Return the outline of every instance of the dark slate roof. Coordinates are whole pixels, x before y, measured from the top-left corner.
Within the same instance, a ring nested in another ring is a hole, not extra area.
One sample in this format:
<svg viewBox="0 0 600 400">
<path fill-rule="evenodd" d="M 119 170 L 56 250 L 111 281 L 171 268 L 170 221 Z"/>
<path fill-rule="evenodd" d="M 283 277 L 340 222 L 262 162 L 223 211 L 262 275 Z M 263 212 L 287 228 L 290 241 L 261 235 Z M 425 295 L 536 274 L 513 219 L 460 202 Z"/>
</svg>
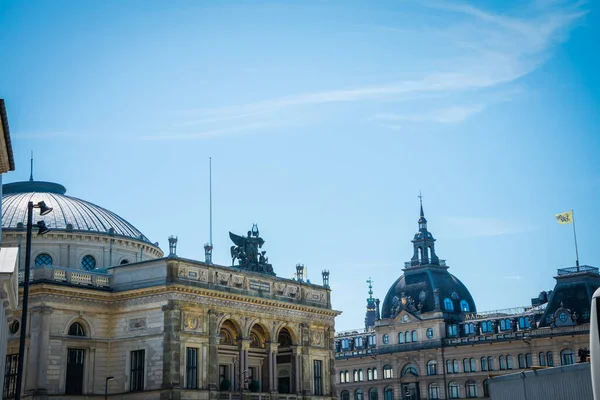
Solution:
<svg viewBox="0 0 600 400">
<path fill-rule="evenodd" d="M 389 318 L 393 316 L 393 297 L 398 296 L 399 300 L 402 296 L 411 297 L 414 301 L 416 306 L 420 301 L 423 305 L 421 313 L 435 311 L 434 289 L 439 289 L 439 297 L 442 310 L 444 298 L 452 298 L 452 294 L 456 292 L 456 298 L 452 299 L 455 312 L 460 312 L 460 300 L 466 300 L 469 306 L 470 312 L 476 312 L 476 307 L 473 299 L 470 293 L 464 284 L 457 278 L 448 272 L 446 267 L 432 266 L 427 266 L 423 267 L 405 269 L 405 274 L 401 275 L 394 283 L 389 290 L 382 305 L 381 318 Z"/>
<path fill-rule="evenodd" d="M 4 99 L 0 99 L 0 122 L 2 125 L 3 130 L 9 159 L 9 170 L 14 172 L 15 168 L 13 153 L 10 136 L 7 116 Z"/>
<path fill-rule="evenodd" d="M 147 243 L 151 243 L 138 229 L 121 217 L 110 211 L 87 201 L 65 195 L 66 187 L 56 183 L 36 181 L 26 181 L 7 184 L 3 185 L 2 210 L 2 229 L 19 229 L 18 223 L 26 224 L 27 205 L 29 201 L 36 203 L 43 200 L 46 205 L 53 208 L 52 212 L 40 218 L 38 209 L 34 209 L 33 223 L 43 218 L 52 230 L 61 230 L 77 232 L 92 232 L 126 237 L 140 240 Z M 68 230 L 68 224 L 72 225 Z M 114 231 L 110 232 L 111 227 Z"/>
</svg>

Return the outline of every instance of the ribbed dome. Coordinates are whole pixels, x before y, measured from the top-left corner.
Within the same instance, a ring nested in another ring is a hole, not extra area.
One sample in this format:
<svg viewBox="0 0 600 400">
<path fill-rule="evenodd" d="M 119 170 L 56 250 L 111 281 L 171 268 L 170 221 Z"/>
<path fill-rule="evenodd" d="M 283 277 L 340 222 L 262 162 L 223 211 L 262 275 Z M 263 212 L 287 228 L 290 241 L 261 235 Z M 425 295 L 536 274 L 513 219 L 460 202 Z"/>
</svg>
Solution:
<svg viewBox="0 0 600 400">
<path fill-rule="evenodd" d="M 140 231 L 124 219 L 112 212 L 94 204 L 83 200 L 65 195 L 66 191 L 65 187 L 56 183 L 36 181 L 26 181 L 6 184 L 2 186 L 3 190 L 2 205 L 2 229 L 21 229 L 27 224 L 27 205 L 29 201 L 36 203 L 43 200 L 46 205 L 53 208 L 52 212 L 40 218 L 38 209 L 34 209 L 33 223 L 42 218 L 52 230 L 93 232 L 123 236 L 151 243 Z"/>
<path fill-rule="evenodd" d="M 388 292 L 383 303 L 381 312 L 382 318 L 389 318 L 393 316 L 394 312 L 394 297 L 401 299 L 404 297 L 409 297 L 417 304 L 421 303 L 421 312 L 424 313 L 436 310 L 434 291 L 439 289 L 439 299 L 441 310 L 444 310 L 444 299 L 450 299 L 453 304 L 454 312 L 461 312 L 461 301 L 465 301 L 468 306 L 469 312 L 476 312 L 476 306 L 470 293 L 464 284 L 457 278 L 448 272 L 446 268 L 430 266 L 428 267 L 414 268 L 410 268 L 393 283 Z"/>
</svg>

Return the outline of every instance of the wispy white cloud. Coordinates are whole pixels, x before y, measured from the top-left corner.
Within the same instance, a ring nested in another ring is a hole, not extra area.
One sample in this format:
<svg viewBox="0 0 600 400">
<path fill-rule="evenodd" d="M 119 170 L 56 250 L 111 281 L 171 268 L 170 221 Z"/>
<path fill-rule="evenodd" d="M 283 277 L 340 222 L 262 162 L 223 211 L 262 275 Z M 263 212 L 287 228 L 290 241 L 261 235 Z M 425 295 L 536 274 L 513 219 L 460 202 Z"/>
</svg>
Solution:
<svg viewBox="0 0 600 400">
<path fill-rule="evenodd" d="M 477 105 L 461 106 L 451 106 L 429 111 L 422 114 L 407 114 L 377 113 L 372 119 L 376 121 L 397 121 L 420 122 L 453 123 L 457 123 L 462 122 L 474 115 L 482 111 L 486 106 L 482 104 Z"/>
<path fill-rule="evenodd" d="M 493 217 L 446 217 L 445 221 L 455 235 L 461 237 L 484 237 L 506 235 L 516 234 L 528 232 L 535 230 L 535 227 L 525 223 L 517 221 L 504 219 Z"/>
<path fill-rule="evenodd" d="M 413 114 L 378 114 L 374 119 L 380 121 L 393 121 L 459 123 L 489 107 L 490 103 L 481 101 L 477 96 L 486 90 L 499 88 L 513 82 L 537 69 L 550 57 L 555 46 L 566 38 L 569 32 L 587 12 L 580 2 L 536 0 L 519 4 L 521 8 L 503 14 L 495 13 L 463 3 L 449 2 L 422 2 L 426 9 L 422 35 L 427 35 L 431 24 L 426 18 L 432 8 L 440 12 L 435 17 L 448 16 L 448 22 L 442 32 L 436 32 L 453 56 L 436 59 L 436 51 L 431 51 L 432 57 L 428 64 L 436 66 L 410 79 L 401 79 L 368 86 L 356 86 L 349 82 L 346 88 L 296 94 L 232 106 L 186 110 L 180 113 L 178 119 L 173 125 L 174 129 L 206 125 L 215 125 L 198 133 L 181 134 L 178 138 L 196 138 L 256 130 L 255 121 L 277 120 L 283 110 L 291 112 L 304 108 L 337 103 L 378 102 L 383 104 L 405 98 L 424 95 L 448 95 L 447 104 L 429 110 L 426 106 Z M 402 33 L 404 29 L 385 25 L 374 25 L 378 30 L 392 34 Z M 453 95 L 468 93 L 471 105 L 455 105 L 457 102 Z M 232 122 L 236 120 L 236 127 L 222 127 Z M 398 124 L 387 124 L 399 129 Z M 418 28 L 411 25 L 411 31 Z M 306 122 L 302 117 L 296 120 Z"/>
</svg>

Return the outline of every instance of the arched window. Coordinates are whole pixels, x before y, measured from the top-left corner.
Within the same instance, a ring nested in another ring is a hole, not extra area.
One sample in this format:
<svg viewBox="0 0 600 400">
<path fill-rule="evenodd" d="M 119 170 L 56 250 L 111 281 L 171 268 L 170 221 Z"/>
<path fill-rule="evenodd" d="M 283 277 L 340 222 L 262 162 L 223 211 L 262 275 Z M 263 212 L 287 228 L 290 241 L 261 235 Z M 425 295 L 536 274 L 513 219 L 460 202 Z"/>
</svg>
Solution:
<svg viewBox="0 0 600 400">
<path fill-rule="evenodd" d="M 364 395 L 363 390 L 359 388 L 355 390 L 355 394 L 354 399 L 357 400 L 364 400 Z"/>
<path fill-rule="evenodd" d="M 481 328 L 483 333 L 491 333 L 493 330 L 493 326 L 491 321 L 484 321 L 483 323 L 482 321 Z"/>
<path fill-rule="evenodd" d="M 353 372 L 353 380 L 354 382 L 358 382 L 359 381 L 358 376 L 358 370 L 354 369 Z"/>
<path fill-rule="evenodd" d="M 120 263 L 120 265 L 124 265 L 129 263 L 131 262 L 127 259 L 123 259 Z"/>
<path fill-rule="evenodd" d="M 404 337 L 405 337 L 403 332 L 400 332 L 398 335 L 398 343 L 400 344 L 404 343 Z"/>
<path fill-rule="evenodd" d="M 452 300 L 449 298 L 445 298 L 444 301 L 444 309 L 447 311 L 454 311 L 454 308 Z"/>
<path fill-rule="evenodd" d="M 449 325 L 448 328 L 448 336 L 450 337 L 454 337 L 458 336 L 458 330 L 457 325 Z"/>
<path fill-rule="evenodd" d="M 417 342 L 418 340 L 418 335 L 416 330 L 413 330 L 411 335 L 412 337 L 412 342 Z"/>
<path fill-rule="evenodd" d="M 476 398 L 477 396 L 477 386 L 476 382 L 472 381 L 467 381 L 465 385 L 466 393 L 466 397 L 469 398 Z"/>
<path fill-rule="evenodd" d="M 459 371 L 459 364 L 458 360 L 454 359 L 453 362 L 453 371 L 454 373 L 458 373 Z"/>
<path fill-rule="evenodd" d="M 471 372 L 476 372 L 476 360 L 473 358 L 471 358 L 470 361 L 470 368 Z"/>
<path fill-rule="evenodd" d="M 35 259 L 35 266 L 50 266 L 53 264 L 53 260 L 51 256 L 49 254 L 45 253 L 40 253 L 42 254 L 37 255 Z"/>
<path fill-rule="evenodd" d="M 437 361 L 433 360 L 429 360 L 427 364 L 427 375 L 437 375 Z"/>
<path fill-rule="evenodd" d="M 547 364 L 549 367 L 553 367 L 554 366 L 553 353 L 551 352 L 547 352 Z"/>
<path fill-rule="evenodd" d="M 349 392 L 346 390 L 345 390 L 341 392 L 340 400 L 349 400 Z"/>
<path fill-rule="evenodd" d="M 561 351 L 561 365 L 570 365 L 575 363 L 574 353 L 573 350 L 569 349 L 565 349 Z"/>
<path fill-rule="evenodd" d="M 518 354 L 518 367 L 521 368 L 525 368 L 525 359 L 523 354 Z"/>
<path fill-rule="evenodd" d="M 96 261 L 94 257 L 90 255 L 87 255 L 82 258 L 81 265 L 82 269 L 89 270 L 94 270 L 96 267 Z"/>
<path fill-rule="evenodd" d="M 461 300 L 460 303 L 460 307 L 462 312 L 470 312 L 470 308 L 468 302 L 465 300 Z"/>
<path fill-rule="evenodd" d="M 339 379 L 340 383 L 346 383 L 344 371 L 340 371 Z"/>
<path fill-rule="evenodd" d="M 539 365 L 542 366 L 546 366 L 546 359 L 545 354 L 544 352 L 540 352 L 538 355 Z"/>
<path fill-rule="evenodd" d="M 371 369 L 369 367 L 367 370 L 367 380 L 369 381 L 373 380 L 373 374 Z"/>
<path fill-rule="evenodd" d="M 423 249 L 420 247 L 418 247 L 418 257 L 419 261 L 423 261 Z"/>
<path fill-rule="evenodd" d="M 488 385 L 489 383 L 487 379 L 483 381 L 483 387 L 484 397 L 489 397 L 489 387 Z"/>
<path fill-rule="evenodd" d="M 507 365 L 507 369 L 512 369 L 514 368 L 513 364 L 513 360 L 511 355 L 507 355 L 506 357 Z"/>
<path fill-rule="evenodd" d="M 492 371 L 494 370 L 494 366 L 493 359 L 490 355 L 490 357 L 488 357 L 488 371 Z"/>
<path fill-rule="evenodd" d="M 350 382 L 350 375 L 348 370 L 346 370 L 345 373 L 345 380 L 346 382 Z"/>
<path fill-rule="evenodd" d="M 488 368 L 487 363 L 487 359 L 484 357 L 482 357 L 480 361 L 481 365 L 481 371 L 487 371 Z"/>
<path fill-rule="evenodd" d="M 468 359 L 466 358 L 464 358 L 463 361 L 463 370 L 465 373 L 470 372 L 470 364 Z"/>
<path fill-rule="evenodd" d="M 373 379 L 375 380 L 379 379 L 378 378 L 377 368 L 373 368 Z"/>
<path fill-rule="evenodd" d="M 530 353 L 526 353 L 525 358 L 525 362 L 526 368 L 531 368 L 532 366 L 532 357 Z"/>
<path fill-rule="evenodd" d="M 439 398 L 439 387 L 437 383 L 434 383 L 430 384 L 428 389 L 429 395 L 429 399 L 434 400 L 438 400 Z"/>
<path fill-rule="evenodd" d="M 500 319 L 500 330 L 503 331 L 508 329 L 506 324 L 506 320 L 502 319 L 501 321 Z"/>
<path fill-rule="evenodd" d="M 419 376 L 418 372 L 416 367 L 412 365 L 408 365 L 404 367 L 401 373 L 402 378 L 403 377 L 408 376 Z"/>
<path fill-rule="evenodd" d="M 529 318 L 527 317 L 520 317 L 519 320 L 519 329 L 528 329 L 530 326 Z"/>
<path fill-rule="evenodd" d="M 384 400 L 394 400 L 394 392 L 392 387 L 390 386 L 389 386 L 384 389 Z"/>
<path fill-rule="evenodd" d="M 342 350 L 349 350 L 349 339 L 343 339 L 341 343 Z"/>
<path fill-rule="evenodd" d="M 71 324 L 70 329 L 69 327 L 68 335 L 73 336 L 78 336 L 82 337 L 86 336 L 85 331 L 83 327 L 79 322 L 74 322 L 76 323 Z"/>
<path fill-rule="evenodd" d="M 449 374 L 453 373 L 452 361 L 450 360 L 446 360 L 446 373 Z"/>
<path fill-rule="evenodd" d="M 383 366 L 384 379 L 392 379 L 393 377 L 393 370 L 390 364 Z"/>
<path fill-rule="evenodd" d="M 502 354 L 499 358 L 499 366 L 500 370 L 505 370 L 506 368 L 506 363 L 505 358 Z"/>
<path fill-rule="evenodd" d="M 359 379 L 358 379 L 361 383 L 364 379 L 364 374 L 362 369 L 359 369 L 358 376 Z"/>
<path fill-rule="evenodd" d="M 463 327 L 465 335 L 473 334 L 474 332 L 474 324 L 472 323 L 466 323 L 468 324 L 464 324 Z"/>
<path fill-rule="evenodd" d="M 369 390 L 369 400 L 378 400 L 378 395 L 377 390 L 376 388 L 372 388 L 370 389 Z"/>
<path fill-rule="evenodd" d="M 459 398 L 459 387 L 457 383 L 455 382 L 451 382 L 449 385 L 449 397 L 452 398 Z"/>
<path fill-rule="evenodd" d="M 406 331 L 405 335 L 406 343 L 410 343 L 411 341 L 411 336 L 410 331 Z"/>
<path fill-rule="evenodd" d="M 388 334 L 384 334 L 382 339 L 383 343 L 384 344 L 388 344 L 389 342 L 389 336 Z"/>
</svg>

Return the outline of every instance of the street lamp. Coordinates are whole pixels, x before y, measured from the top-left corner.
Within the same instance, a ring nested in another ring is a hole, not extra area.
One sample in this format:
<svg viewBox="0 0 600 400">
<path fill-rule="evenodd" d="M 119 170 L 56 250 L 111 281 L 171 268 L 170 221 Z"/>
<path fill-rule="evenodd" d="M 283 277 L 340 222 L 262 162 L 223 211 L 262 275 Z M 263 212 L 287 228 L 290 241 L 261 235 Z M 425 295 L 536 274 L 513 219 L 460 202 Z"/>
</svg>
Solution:
<svg viewBox="0 0 600 400">
<path fill-rule="evenodd" d="M 20 400 L 21 396 L 24 357 L 27 321 L 30 273 L 32 228 L 33 228 L 32 220 L 33 208 L 39 208 L 41 217 L 46 215 L 52 211 L 52 208 L 47 206 L 43 200 L 35 204 L 29 200 L 27 211 L 27 220 L 26 249 L 24 275 L 21 326 L 17 372 L 17 383 L 15 396 L 15 400 Z M 36 225 L 38 228 L 38 235 L 42 235 L 50 231 L 44 221 L 38 221 Z"/>
<path fill-rule="evenodd" d="M 114 376 L 109 376 L 105 378 L 105 400 L 107 400 L 108 387 L 108 383 L 109 381 L 114 379 Z"/>
</svg>

